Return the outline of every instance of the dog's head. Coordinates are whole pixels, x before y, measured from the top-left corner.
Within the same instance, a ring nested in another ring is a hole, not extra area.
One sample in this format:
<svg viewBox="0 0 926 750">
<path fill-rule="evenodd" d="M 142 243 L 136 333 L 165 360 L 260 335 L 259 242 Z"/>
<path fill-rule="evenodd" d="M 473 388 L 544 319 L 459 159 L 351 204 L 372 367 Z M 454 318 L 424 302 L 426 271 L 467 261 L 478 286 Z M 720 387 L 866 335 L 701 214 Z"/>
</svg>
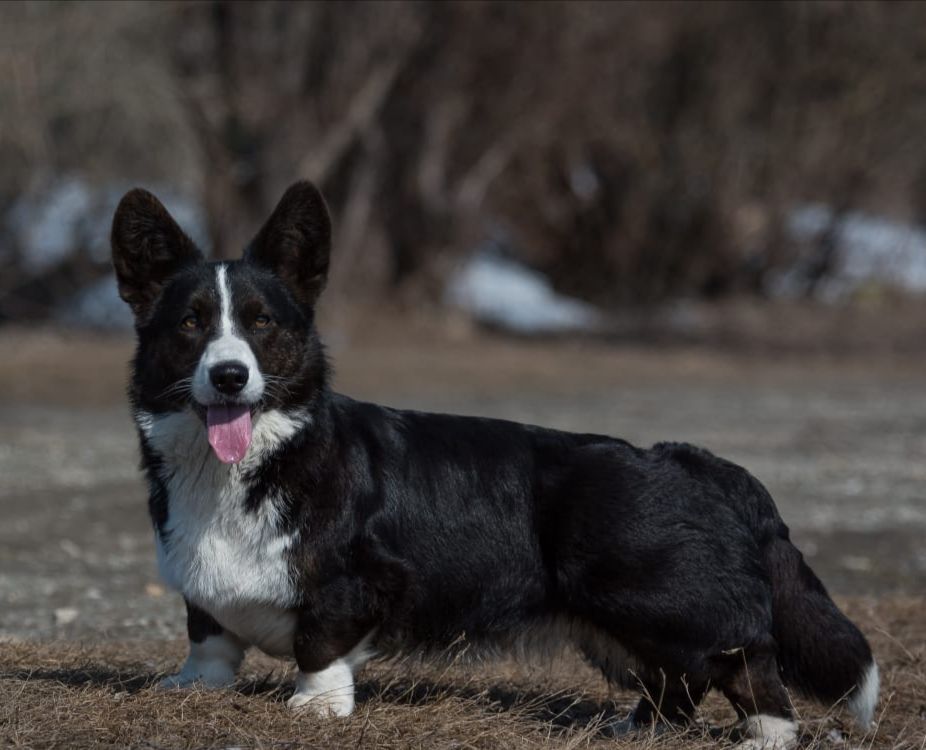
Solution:
<svg viewBox="0 0 926 750">
<path fill-rule="evenodd" d="M 272 409 L 293 409 L 306 405 L 325 383 L 325 360 L 314 327 L 314 307 L 326 280 L 329 262 L 331 226 L 325 202 L 314 185 L 303 181 L 291 186 L 239 261 L 210 263 L 154 196 L 140 188 L 125 194 L 116 211 L 111 235 L 114 266 L 120 295 L 133 309 L 138 340 L 130 393 L 136 408 L 155 415 L 192 409 L 207 421 L 210 442 L 219 458 L 227 462 L 240 461 L 250 441 L 251 420 L 257 412 Z"/>
</svg>

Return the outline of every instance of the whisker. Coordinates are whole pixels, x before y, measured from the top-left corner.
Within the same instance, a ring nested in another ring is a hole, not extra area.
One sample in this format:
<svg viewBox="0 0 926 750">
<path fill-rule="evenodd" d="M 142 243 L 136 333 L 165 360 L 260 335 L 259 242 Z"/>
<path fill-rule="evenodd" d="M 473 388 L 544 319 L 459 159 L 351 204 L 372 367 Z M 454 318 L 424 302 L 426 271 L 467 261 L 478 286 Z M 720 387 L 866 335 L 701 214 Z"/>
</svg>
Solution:
<svg viewBox="0 0 926 750">
<path fill-rule="evenodd" d="M 164 398 L 170 396 L 190 393 L 192 388 L 192 377 L 193 376 L 181 379 L 167 386 L 162 392 L 158 394 L 157 398 Z"/>
<path fill-rule="evenodd" d="M 271 388 L 273 391 L 280 395 L 290 396 L 294 393 L 290 387 L 283 385 L 272 385 Z"/>
</svg>

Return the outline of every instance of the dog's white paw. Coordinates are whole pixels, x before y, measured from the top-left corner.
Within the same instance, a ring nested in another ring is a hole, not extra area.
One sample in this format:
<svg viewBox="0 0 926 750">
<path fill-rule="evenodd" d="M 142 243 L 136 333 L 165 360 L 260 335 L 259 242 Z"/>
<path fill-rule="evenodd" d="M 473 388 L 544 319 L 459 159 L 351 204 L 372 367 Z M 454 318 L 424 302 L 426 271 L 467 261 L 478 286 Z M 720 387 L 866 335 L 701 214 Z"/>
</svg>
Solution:
<svg viewBox="0 0 926 750">
<path fill-rule="evenodd" d="M 213 663 L 187 664 L 179 673 L 165 677 L 157 683 L 157 688 L 163 690 L 183 688 L 200 687 L 210 689 L 219 689 L 229 687 L 235 683 L 235 670 L 226 663 L 211 662 Z"/>
<path fill-rule="evenodd" d="M 790 750 L 794 745 L 790 742 L 783 744 L 780 740 L 765 738 L 748 738 L 740 742 L 735 746 L 735 750 Z"/>
<path fill-rule="evenodd" d="M 318 695 L 307 693 L 296 692 L 287 702 L 287 707 L 291 710 L 298 712 L 308 711 L 322 718 L 339 717 L 347 717 L 354 711 L 354 699 L 352 694 L 338 693 L 330 693 Z"/>
<path fill-rule="evenodd" d="M 210 636 L 201 642 L 191 642 L 189 655 L 180 672 L 162 679 L 156 686 L 160 689 L 188 688 L 198 686 L 203 688 L 216 689 L 228 687 L 235 683 L 236 674 L 244 655 L 244 648 L 238 639 L 226 633 Z"/>
<path fill-rule="evenodd" d="M 354 708 L 354 684 L 352 670 L 347 662 L 339 659 L 323 670 L 313 673 L 301 672 L 297 675 L 295 694 L 286 702 L 289 709 L 296 711 L 309 711 L 321 717 L 345 717 L 350 715 Z"/>
<path fill-rule="evenodd" d="M 797 745 L 798 726 L 796 722 L 785 718 L 765 715 L 749 716 L 744 722 L 743 727 L 747 737 L 735 747 L 739 750 L 789 750 Z"/>
</svg>

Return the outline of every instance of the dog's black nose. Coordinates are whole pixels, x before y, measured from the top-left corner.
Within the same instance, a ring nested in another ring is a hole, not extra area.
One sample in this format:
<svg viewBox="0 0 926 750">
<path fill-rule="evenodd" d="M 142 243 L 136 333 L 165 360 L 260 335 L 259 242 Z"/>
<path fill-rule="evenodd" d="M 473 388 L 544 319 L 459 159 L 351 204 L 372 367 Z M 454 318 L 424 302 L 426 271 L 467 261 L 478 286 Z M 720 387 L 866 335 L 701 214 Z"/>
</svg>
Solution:
<svg viewBox="0 0 926 750">
<path fill-rule="evenodd" d="M 239 393 L 247 383 L 249 378 L 248 368 L 243 363 L 236 361 L 224 361 L 213 366 L 209 371 L 210 379 L 215 389 L 224 394 L 231 395 Z"/>
</svg>

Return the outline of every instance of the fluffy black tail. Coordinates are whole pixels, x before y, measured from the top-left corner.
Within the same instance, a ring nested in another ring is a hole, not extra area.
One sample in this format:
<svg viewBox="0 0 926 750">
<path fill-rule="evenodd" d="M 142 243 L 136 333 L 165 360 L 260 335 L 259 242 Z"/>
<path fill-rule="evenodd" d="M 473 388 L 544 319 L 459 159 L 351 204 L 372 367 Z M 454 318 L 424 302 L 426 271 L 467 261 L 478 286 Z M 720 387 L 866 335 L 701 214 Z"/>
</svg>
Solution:
<svg viewBox="0 0 926 750">
<path fill-rule="evenodd" d="M 779 657 L 783 681 L 809 697 L 831 704 L 847 698 L 848 707 L 861 727 L 867 728 L 871 723 L 878 698 L 879 682 L 878 670 L 867 641 L 860 631 L 837 607 L 818 578 L 804 561 L 800 551 L 792 545 L 785 532 L 775 536 L 765 547 L 765 563 L 771 579 L 773 592 L 773 634 L 779 646 Z"/>
</svg>

